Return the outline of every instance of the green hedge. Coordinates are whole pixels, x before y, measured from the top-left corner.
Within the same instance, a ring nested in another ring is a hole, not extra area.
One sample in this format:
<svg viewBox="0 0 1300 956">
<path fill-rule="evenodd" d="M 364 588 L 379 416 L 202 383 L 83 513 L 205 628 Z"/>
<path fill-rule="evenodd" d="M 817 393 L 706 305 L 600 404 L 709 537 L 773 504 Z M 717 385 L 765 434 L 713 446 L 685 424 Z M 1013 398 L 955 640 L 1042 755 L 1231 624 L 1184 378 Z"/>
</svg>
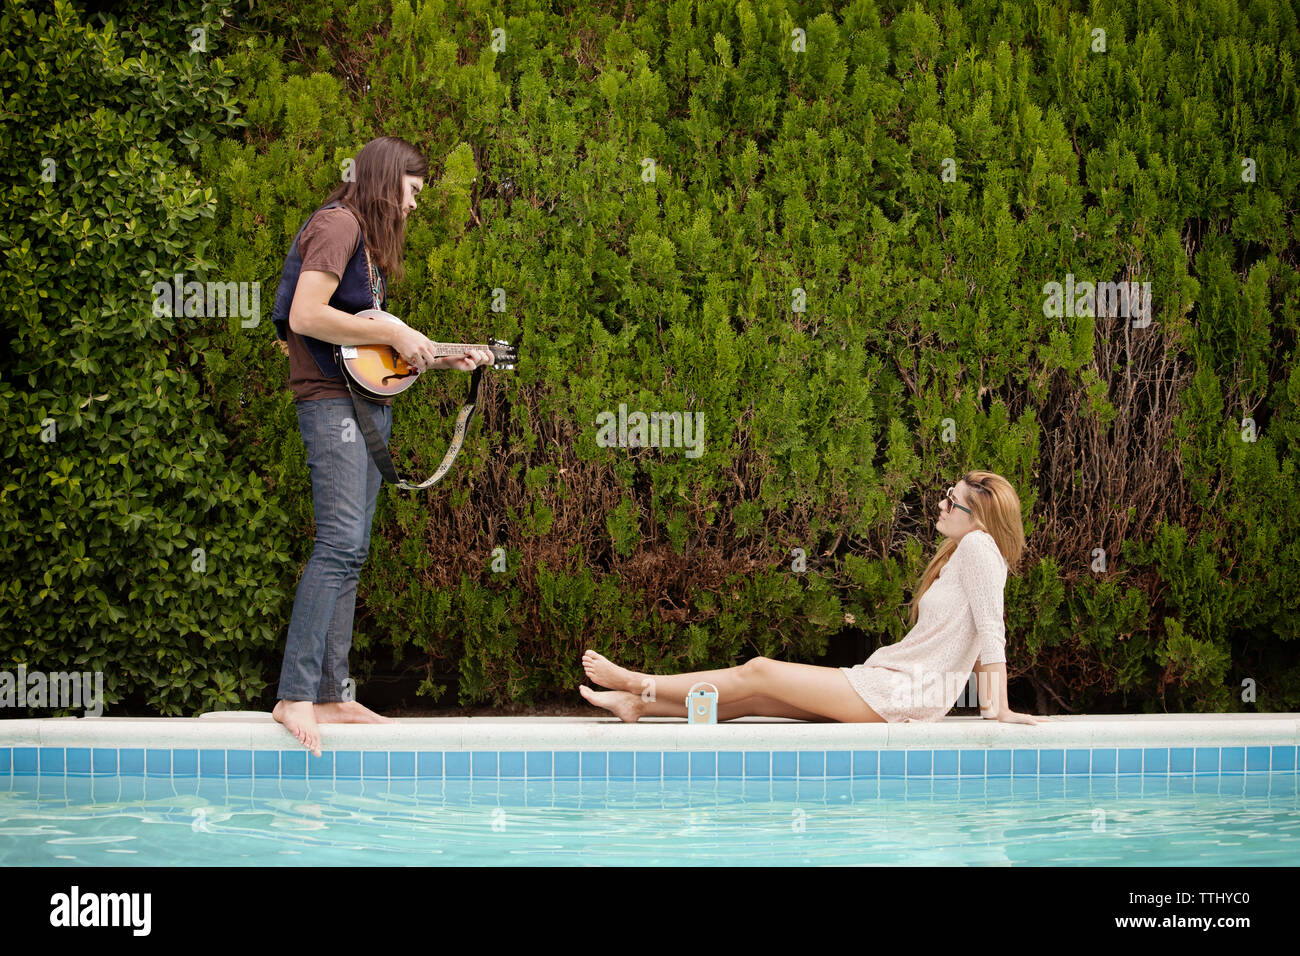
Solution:
<svg viewBox="0 0 1300 956">
<path fill-rule="evenodd" d="M 114 307 L 25 308 L 16 333 L 32 354 L 1 371 L 6 417 L 24 436 L 5 451 L 22 465 L 5 490 L 6 556 L 16 565 L 3 630 L 26 635 L 1 651 L 16 662 L 99 653 L 119 687 L 161 710 L 270 702 L 256 690 L 276 674 L 296 578 L 311 548 L 311 492 L 282 355 L 269 322 L 153 319 L 129 308 L 145 278 L 203 264 L 221 281 L 261 281 L 266 315 L 288 240 L 340 177 L 340 164 L 375 135 L 401 135 L 424 148 L 435 169 L 408 229 L 408 274 L 389 306 L 435 339 L 519 342 L 519 371 L 489 377 L 481 416 L 455 469 L 433 495 L 383 491 L 358 601 L 354 671 L 414 669 L 437 700 L 455 675 L 461 703 L 533 702 L 574 691 L 587 645 L 635 667 L 678 670 L 733 664 L 755 654 L 810 661 L 848 640 L 866 650 L 906 634 L 905 601 L 937 542 L 931 523 L 940 490 L 972 467 L 1001 472 L 1020 490 L 1030 547 L 1005 596 L 1013 695 L 1042 710 L 1293 710 L 1299 705 L 1300 559 L 1296 248 L 1290 206 L 1297 189 L 1296 10 L 1288 3 L 1053 6 L 997 2 L 820 5 L 720 0 L 550 11 L 550 5 L 356 0 L 296 8 L 271 4 L 208 31 L 212 55 L 167 58 L 192 106 L 124 96 L 112 67 L 81 63 L 116 112 L 153 131 L 128 196 L 178 243 L 152 258 L 111 229 L 83 252 L 96 272 L 76 276 Z M 21 143 L 6 218 L 32 245 L 6 266 L 24 296 L 81 249 L 52 233 L 82 182 L 41 190 L 36 164 L 53 146 Z M 466 376 L 433 375 L 397 400 L 393 444 L 401 468 L 430 471 L 445 447 Z M 628 409 L 704 414 L 705 449 L 599 447 L 597 418 Z M 1044 283 L 1150 281 L 1151 325 L 1112 316 L 1046 316 Z M 123 618 L 75 636 L 39 593 L 55 566 L 60 605 L 87 620 L 119 577 L 168 602 L 169 621 L 142 598 L 115 603 Z M 75 419 L 91 361 L 118 403 L 91 403 L 97 445 L 62 431 L 54 449 L 35 443 L 41 418 Z M 120 515 L 123 450 L 143 484 L 137 526 L 93 539 L 93 504 Z M 71 122 L 75 111 L 6 67 L 6 97 Z M 210 539 L 208 575 L 142 565 L 186 553 Z M 95 330 L 137 330 L 126 377 Z M 90 33 L 69 27 L 29 61 L 95 45 Z M 98 545 L 88 579 L 58 520 Z M 218 612 L 213 567 L 239 569 Z M 62 472 L 81 479 L 75 506 L 54 482 Z M 99 132 L 67 126 L 64 155 Z M 62 282 L 72 303 L 93 290 Z M 239 104 L 238 132 L 219 99 Z M 200 17 L 177 7 L 171 26 Z"/>
<path fill-rule="evenodd" d="M 236 130 L 232 75 L 212 53 L 191 52 L 190 25 L 215 27 L 217 4 L 182 4 L 163 16 L 145 3 L 119 26 L 87 23 L 74 7 L 61 2 L 48 12 L 22 2 L 7 5 L 0 21 L 0 93 L 3 97 L 0 282 L 7 291 L 4 327 L 8 345 L 0 369 L 0 415 L 6 429 L 0 515 L 0 670 L 102 671 L 109 714 L 127 704 L 164 714 L 187 714 L 257 699 L 267 684 L 269 653 L 281 628 L 289 567 L 283 509 L 214 418 L 199 364 L 210 338 L 187 318 L 153 314 L 153 282 L 211 270 L 199 232 L 218 206 L 215 190 L 198 177 L 193 164 L 201 149 Z"/>
</svg>

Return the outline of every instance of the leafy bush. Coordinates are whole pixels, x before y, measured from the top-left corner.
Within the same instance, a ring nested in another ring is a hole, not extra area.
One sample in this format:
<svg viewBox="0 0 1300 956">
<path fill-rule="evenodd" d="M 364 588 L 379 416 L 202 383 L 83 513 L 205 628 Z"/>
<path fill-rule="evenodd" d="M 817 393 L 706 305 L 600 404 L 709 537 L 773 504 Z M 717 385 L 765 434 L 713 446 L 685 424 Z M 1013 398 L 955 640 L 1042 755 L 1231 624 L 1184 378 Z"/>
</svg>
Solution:
<svg viewBox="0 0 1300 956">
<path fill-rule="evenodd" d="M 121 20 L 89 24 L 66 2 L 45 13 L 21 2 L 7 5 L 0 19 L 4 152 L 0 279 L 10 291 L 4 323 L 8 346 L 0 367 L 0 411 L 8 433 L 0 508 L 0 580 L 0 662 L 48 671 L 102 671 L 107 704 L 132 703 L 166 715 L 232 706 L 261 695 L 283 608 L 287 554 L 274 544 L 285 532 L 283 513 L 219 428 L 196 370 L 210 340 L 190 317 L 154 314 L 153 283 L 209 270 L 197 227 L 217 209 L 216 193 L 198 178 L 192 164 L 200 149 L 238 126 L 230 93 L 234 79 L 212 53 L 192 53 L 190 26 L 217 23 L 216 4 L 181 4 L 165 12 L 126 9 Z"/>
</svg>

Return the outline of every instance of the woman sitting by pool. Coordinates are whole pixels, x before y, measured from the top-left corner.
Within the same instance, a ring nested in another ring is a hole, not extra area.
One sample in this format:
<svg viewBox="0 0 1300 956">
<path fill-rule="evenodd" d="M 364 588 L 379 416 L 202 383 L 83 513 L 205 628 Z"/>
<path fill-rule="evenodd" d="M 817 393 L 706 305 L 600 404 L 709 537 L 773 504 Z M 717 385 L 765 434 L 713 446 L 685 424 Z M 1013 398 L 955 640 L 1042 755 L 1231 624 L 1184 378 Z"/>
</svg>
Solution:
<svg viewBox="0 0 1300 956">
<path fill-rule="evenodd" d="M 644 716 L 686 716 L 686 696 L 696 682 L 711 682 L 718 690 L 718 720 L 757 716 L 848 722 L 938 721 L 953 707 L 973 669 L 978 675 L 981 716 L 1011 723 L 1039 723 L 1040 718 L 1011 711 L 1007 702 L 1003 592 L 1009 567 L 1016 567 L 1025 545 L 1019 498 L 1008 481 L 995 473 L 975 471 L 967 473 L 940 501 L 936 528 L 945 538 L 923 574 L 911 605 L 911 630 L 900 642 L 879 648 L 864 663 L 851 668 L 822 667 L 758 657 L 729 669 L 662 676 L 647 675 L 624 669 L 590 649 L 583 655 L 583 666 L 592 683 L 613 689 L 602 693 L 580 685 L 583 698 L 630 723 Z"/>
</svg>

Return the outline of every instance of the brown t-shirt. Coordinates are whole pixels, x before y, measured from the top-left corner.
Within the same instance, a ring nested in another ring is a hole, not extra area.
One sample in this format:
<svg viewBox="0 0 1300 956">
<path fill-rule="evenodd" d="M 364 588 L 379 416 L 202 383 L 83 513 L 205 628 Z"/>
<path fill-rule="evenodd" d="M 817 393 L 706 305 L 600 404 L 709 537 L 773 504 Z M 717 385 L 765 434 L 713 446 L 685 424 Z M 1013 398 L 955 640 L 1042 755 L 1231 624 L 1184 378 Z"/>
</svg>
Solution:
<svg viewBox="0 0 1300 956">
<path fill-rule="evenodd" d="M 298 238 L 298 247 L 302 262 L 301 272 L 314 271 L 330 273 L 340 280 L 361 241 L 360 225 L 354 215 L 343 206 L 317 211 Z M 290 328 L 286 328 L 290 368 L 289 383 L 295 402 L 335 397 L 349 397 L 350 393 L 341 375 L 330 377 L 323 376 L 304 339 Z M 392 405 L 392 398 L 378 400 L 379 404 Z"/>
</svg>

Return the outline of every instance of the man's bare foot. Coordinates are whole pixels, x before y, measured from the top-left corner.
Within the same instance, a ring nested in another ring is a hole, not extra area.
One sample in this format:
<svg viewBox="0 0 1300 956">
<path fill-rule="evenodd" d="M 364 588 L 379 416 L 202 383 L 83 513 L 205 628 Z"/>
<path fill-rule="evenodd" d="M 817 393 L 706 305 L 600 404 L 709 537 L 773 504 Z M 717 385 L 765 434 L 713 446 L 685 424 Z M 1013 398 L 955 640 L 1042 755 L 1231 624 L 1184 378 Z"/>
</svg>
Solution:
<svg viewBox="0 0 1300 956">
<path fill-rule="evenodd" d="M 314 710 L 314 704 L 309 701 L 293 701 L 279 700 L 274 708 L 272 715 L 276 721 L 282 723 L 295 738 L 316 756 L 321 756 L 321 741 Z"/>
<path fill-rule="evenodd" d="M 621 691 L 596 692 L 584 685 L 580 685 L 579 690 L 581 694 L 589 703 L 607 710 L 625 722 L 636 722 L 644 711 L 643 703 L 637 695 Z"/>
<path fill-rule="evenodd" d="M 314 705 L 315 718 L 318 723 L 394 723 L 393 719 L 375 713 L 356 701 L 318 703 Z"/>
<path fill-rule="evenodd" d="M 595 684 L 613 689 L 635 693 L 642 693 L 648 686 L 652 686 L 653 679 L 616 665 L 595 651 L 587 649 L 582 658 L 582 664 L 589 679 Z"/>
</svg>

